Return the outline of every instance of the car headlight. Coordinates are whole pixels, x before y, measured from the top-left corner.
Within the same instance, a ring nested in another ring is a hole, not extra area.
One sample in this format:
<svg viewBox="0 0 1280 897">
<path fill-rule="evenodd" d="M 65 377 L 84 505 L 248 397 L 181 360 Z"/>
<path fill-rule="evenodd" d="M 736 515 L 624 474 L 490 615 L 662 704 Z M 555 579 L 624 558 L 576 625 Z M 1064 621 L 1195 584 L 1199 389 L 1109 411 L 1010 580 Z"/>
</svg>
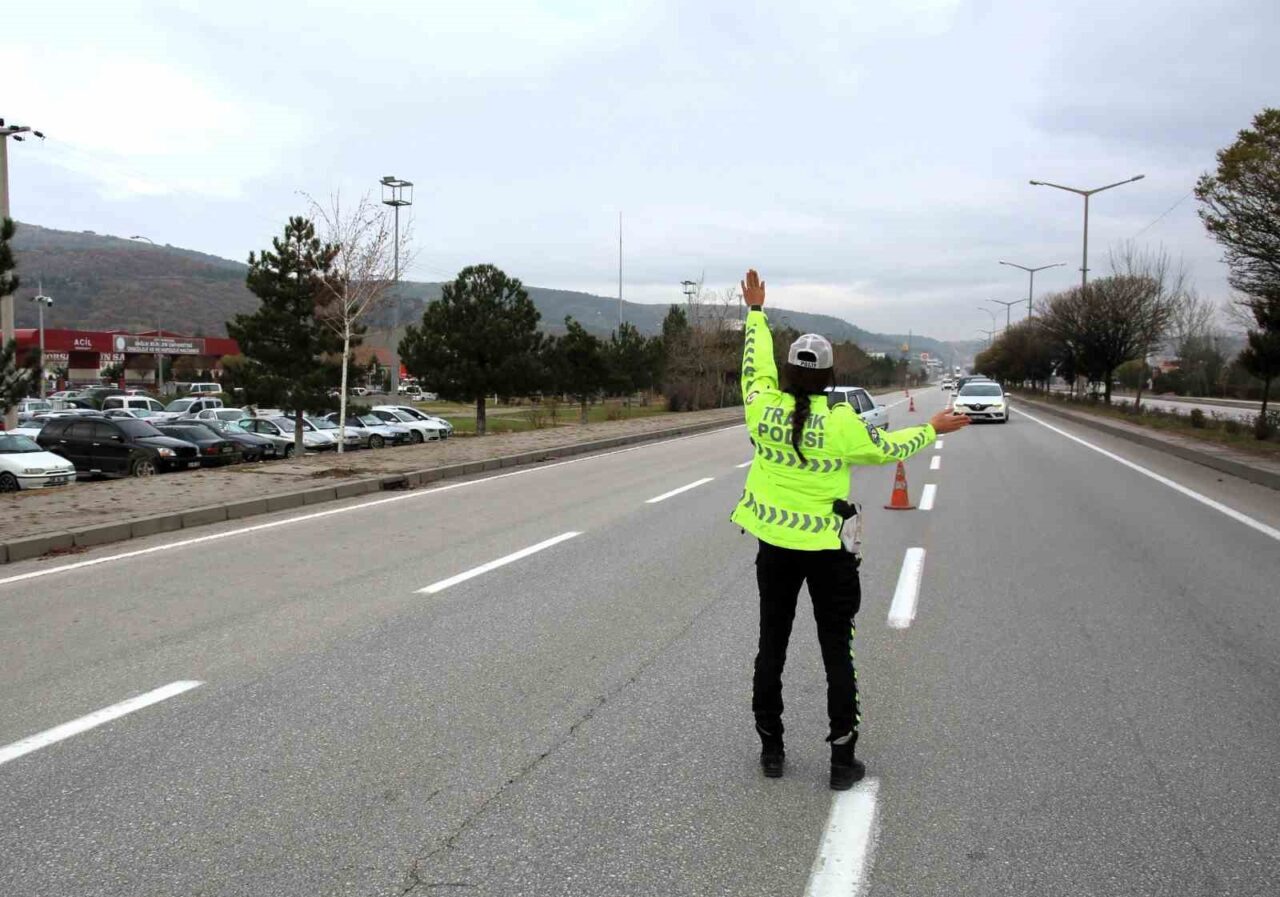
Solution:
<svg viewBox="0 0 1280 897">
<path fill-rule="evenodd" d="M 42 475 L 46 473 L 46 470 L 43 468 L 23 468 L 23 475 Z"/>
<path fill-rule="evenodd" d="M 158 451 L 159 457 L 170 458 L 175 457 L 176 454 L 174 450 L 169 448 L 159 447 Z"/>
</svg>

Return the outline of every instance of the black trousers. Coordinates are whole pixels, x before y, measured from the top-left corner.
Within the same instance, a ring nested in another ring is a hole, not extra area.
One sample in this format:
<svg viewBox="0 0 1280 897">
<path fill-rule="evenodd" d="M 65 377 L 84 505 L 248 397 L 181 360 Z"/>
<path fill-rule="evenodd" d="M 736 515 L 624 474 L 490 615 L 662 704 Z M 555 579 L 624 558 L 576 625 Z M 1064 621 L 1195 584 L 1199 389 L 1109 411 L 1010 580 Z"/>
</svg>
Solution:
<svg viewBox="0 0 1280 897">
<path fill-rule="evenodd" d="M 753 686 L 753 709 L 758 726 L 770 732 L 782 733 L 782 675 L 800 587 L 808 584 L 826 676 L 831 741 L 857 730 L 860 717 L 853 652 L 854 618 L 860 606 L 860 587 L 857 558 L 843 550 L 805 551 L 781 548 L 761 541 L 756 561 L 760 603 L 760 631 Z"/>
</svg>

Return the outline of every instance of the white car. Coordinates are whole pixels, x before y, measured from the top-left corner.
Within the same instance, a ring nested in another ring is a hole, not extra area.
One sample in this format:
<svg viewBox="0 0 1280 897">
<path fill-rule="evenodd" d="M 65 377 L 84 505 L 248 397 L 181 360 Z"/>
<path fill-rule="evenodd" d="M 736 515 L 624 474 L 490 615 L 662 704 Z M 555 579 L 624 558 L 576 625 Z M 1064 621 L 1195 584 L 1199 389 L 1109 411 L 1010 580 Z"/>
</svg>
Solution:
<svg viewBox="0 0 1280 897">
<path fill-rule="evenodd" d="M 237 426 L 249 432 L 279 439 L 278 448 L 282 450 L 284 457 L 291 457 L 295 425 L 293 419 L 282 417 L 267 418 L 258 417 L 256 418 L 245 418 L 235 422 Z M 302 435 L 304 451 L 324 451 L 336 449 L 336 439 L 328 434 L 320 432 L 304 418 Z"/>
<path fill-rule="evenodd" d="M 972 420 L 992 420 L 1007 423 L 1009 416 L 1009 402 L 1006 394 L 998 383 L 991 381 L 972 381 L 964 385 L 956 395 L 952 407 L 954 412 L 965 414 Z"/>
<path fill-rule="evenodd" d="M 452 432 L 452 425 L 442 419 L 436 418 L 406 406 L 379 405 L 372 408 L 372 413 L 384 421 L 391 424 L 409 429 L 413 443 L 447 438 Z"/>
<path fill-rule="evenodd" d="M 54 407 L 49 401 L 36 398 L 24 398 L 16 406 L 19 421 L 26 421 L 38 414 L 45 413 L 52 411 Z"/>
<path fill-rule="evenodd" d="M 943 391 L 951 391 L 954 387 L 954 381 L 949 377 L 942 380 L 940 386 Z"/>
<path fill-rule="evenodd" d="M 194 419 L 200 421 L 217 420 L 233 422 L 250 417 L 249 413 L 241 408 L 206 408 L 194 414 Z"/>
<path fill-rule="evenodd" d="M 185 419 L 193 419 L 200 411 L 225 407 L 220 399 L 207 396 L 191 396 L 170 402 L 158 416 L 159 419 L 172 422 Z"/>
<path fill-rule="evenodd" d="M 829 406 L 834 406 L 842 403 L 849 404 L 865 422 L 880 429 L 889 429 L 888 409 L 884 406 L 876 403 L 873 397 L 863 388 L 851 386 L 836 386 L 827 389 Z"/>
<path fill-rule="evenodd" d="M 103 411 L 120 410 L 143 410 L 159 413 L 166 411 L 164 404 L 157 400 L 148 396 L 132 396 L 128 395 L 120 396 L 109 396 L 104 399 L 101 406 Z"/>
<path fill-rule="evenodd" d="M 66 459 L 43 449 L 30 437 L 11 431 L 7 433 L 0 433 L 0 492 L 5 492 L 68 485 L 76 480 L 75 467 Z"/>
</svg>

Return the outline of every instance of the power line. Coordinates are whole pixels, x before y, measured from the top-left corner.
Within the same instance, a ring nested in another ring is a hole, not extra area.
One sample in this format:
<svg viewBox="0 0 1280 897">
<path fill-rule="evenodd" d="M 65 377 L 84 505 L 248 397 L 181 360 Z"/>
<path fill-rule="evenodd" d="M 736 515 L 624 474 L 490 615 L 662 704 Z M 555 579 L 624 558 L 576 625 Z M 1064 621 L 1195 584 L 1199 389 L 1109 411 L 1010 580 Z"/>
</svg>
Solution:
<svg viewBox="0 0 1280 897">
<path fill-rule="evenodd" d="M 1133 235 L 1130 239 L 1135 239 L 1156 225 L 1194 193 L 1194 188 L 1180 198 L 1164 212 L 1149 224 Z"/>
</svg>

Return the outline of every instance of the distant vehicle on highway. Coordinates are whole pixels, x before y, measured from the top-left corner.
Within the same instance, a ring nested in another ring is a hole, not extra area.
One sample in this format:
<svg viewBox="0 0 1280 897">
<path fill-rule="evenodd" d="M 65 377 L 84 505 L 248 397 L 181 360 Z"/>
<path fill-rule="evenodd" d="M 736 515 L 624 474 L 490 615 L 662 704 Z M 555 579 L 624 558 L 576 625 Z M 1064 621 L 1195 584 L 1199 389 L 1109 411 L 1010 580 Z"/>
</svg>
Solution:
<svg viewBox="0 0 1280 897">
<path fill-rule="evenodd" d="M 967 382 L 958 392 L 953 403 L 953 411 L 967 415 L 972 420 L 993 420 L 1007 424 L 1009 413 L 1009 405 L 1007 397 L 999 384 L 988 380 Z"/>
<path fill-rule="evenodd" d="M 955 389 L 957 392 L 970 382 L 980 381 L 985 382 L 990 382 L 990 379 L 984 375 L 968 375 L 958 378 L 955 382 Z"/>
<path fill-rule="evenodd" d="M 150 476 L 160 471 L 200 467 L 197 447 L 188 442 L 167 436 L 145 421 L 99 416 L 58 417 L 47 421 L 36 440 L 40 446 L 65 458 L 80 472 L 116 476 Z"/>
<path fill-rule="evenodd" d="M 0 492 L 6 492 L 68 485 L 75 482 L 75 467 L 65 458 L 44 449 L 32 437 L 11 433 L 0 433 Z"/>
<path fill-rule="evenodd" d="M 955 384 L 954 380 L 949 376 L 943 378 L 940 385 L 943 391 L 950 391 L 954 388 Z"/>
<path fill-rule="evenodd" d="M 864 388 L 853 386 L 835 386 L 827 389 L 829 406 L 834 406 L 842 403 L 850 405 L 865 422 L 880 429 L 888 429 L 889 425 L 888 409 L 883 405 L 877 404 L 872 396 Z"/>
</svg>

